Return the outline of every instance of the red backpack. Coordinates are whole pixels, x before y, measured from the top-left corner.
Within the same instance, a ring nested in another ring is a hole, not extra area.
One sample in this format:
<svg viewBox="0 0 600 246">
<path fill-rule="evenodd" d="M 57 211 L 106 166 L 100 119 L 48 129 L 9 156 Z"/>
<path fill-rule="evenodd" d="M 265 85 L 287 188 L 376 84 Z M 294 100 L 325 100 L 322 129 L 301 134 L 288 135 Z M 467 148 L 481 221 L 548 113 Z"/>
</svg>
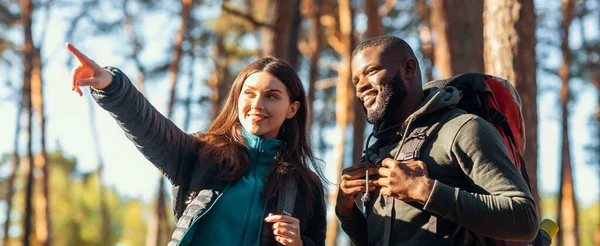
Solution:
<svg viewBox="0 0 600 246">
<path fill-rule="evenodd" d="M 423 87 L 425 89 L 435 87 L 442 88 L 446 86 L 451 86 L 455 87 L 462 92 L 462 96 L 457 106 L 468 113 L 475 114 L 493 124 L 502 137 L 514 163 L 520 171 L 528 186 L 530 186 L 529 178 L 526 171 L 525 164 L 523 159 L 525 138 L 523 117 L 521 111 L 521 100 L 516 90 L 507 80 L 489 75 L 477 73 L 466 73 L 443 80 L 437 80 L 426 83 Z M 520 243 L 495 240 L 496 245 L 520 245 Z"/>
</svg>

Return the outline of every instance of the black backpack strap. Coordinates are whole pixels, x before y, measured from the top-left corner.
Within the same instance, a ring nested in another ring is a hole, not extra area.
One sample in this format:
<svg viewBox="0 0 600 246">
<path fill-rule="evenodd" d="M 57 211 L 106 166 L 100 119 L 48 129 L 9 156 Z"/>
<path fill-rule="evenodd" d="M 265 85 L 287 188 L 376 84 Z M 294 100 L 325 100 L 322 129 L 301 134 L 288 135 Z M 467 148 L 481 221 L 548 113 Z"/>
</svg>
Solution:
<svg viewBox="0 0 600 246">
<path fill-rule="evenodd" d="M 279 189 L 277 203 L 277 214 L 290 216 L 294 216 L 293 215 L 297 193 L 297 183 L 295 178 L 288 172 L 286 176 L 285 183 L 283 188 Z M 282 245 L 280 242 L 276 245 Z"/>
<path fill-rule="evenodd" d="M 400 146 L 397 160 L 404 161 L 409 160 L 413 160 L 418 159 L 421 153 L 423 147 L 440 129 L 458 110 L 454 108 L 450 108 L 448 109 L 443 109 L 432 114 L 438 114 L 433 116 L 426 120 L 424 124 L 413 129 L 407 137 L 403 145 L 404 146 Z"/>
<path fill-rule="evenodd" d="M 181 167 L 184 169 L 181 172 L 183 176 L 181 184 L 172 187 L 172 191 L 173 199 L 172 204 L 174 212 L 175 221 L 178 221 L 183 214 L 184 211 L 197 194 L 197 190 L 205 186 L 212 173 L 213 163 L 208 161 L 201 163 L 196 162 L 187 163 Z M 188 194 L 190 190 L 195 190 L 189 194 Z"/>
<path fill-rule="evenodd" d="M 186 165 L 187 169 L 183 174 L 185 175 L 182 184 L 179 186 L 173 186 L 172 191 L 174 196 L 173 205 L 174 213 L 176 221 L 180 218 L 186 208 L 195 197 L 197 194 L 197 190 L 202 187 L 206 184 L 210 177 L 212 167 L 212 163 L 195 164 Z M 188 192 L 191 190 L 195 190 L 190 193 Z"/>
<path fill-rule="evenodd" d="M 442 125 L 448 121 L 457 111 L 457 110 L 453 108 L 442 109 L 437 112 L 432 113 L 433 115 L 429 119 L 425 120 L 423 124 L 413 129 L 405 140 L 399 148 L 399 152 L 396 160 L 405 161 L 418 159 L 424 145 L 438 132 Z M 384 215 L 386 218 L 384 224 L 384 232 L 383 245 L 388 246 L 389 242 L 392 224 L 394 205 L 395 207 L 395 199 L 390 197 L 385 197 L 386 206 L 385 208 Z"/>
<path fill-rule="evenodd" d="M 292 216 L 293 214 L 295 203 L 297 192 L 297 184 L 296 180 L 293 176 L 288 174 L 285 180 L 285 183 L 282 189 L 279 189 L 278 196 L 277 210 L 278 214 L 284 214 L 282 215 Z"/>
</svg>

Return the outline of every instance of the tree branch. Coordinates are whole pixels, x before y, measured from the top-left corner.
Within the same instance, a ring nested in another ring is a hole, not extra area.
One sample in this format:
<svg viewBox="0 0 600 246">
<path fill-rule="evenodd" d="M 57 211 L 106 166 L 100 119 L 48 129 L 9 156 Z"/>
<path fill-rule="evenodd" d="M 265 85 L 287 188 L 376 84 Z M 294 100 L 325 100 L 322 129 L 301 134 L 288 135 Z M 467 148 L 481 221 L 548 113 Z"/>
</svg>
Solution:
<svg viewBox="0 0 600 246">
<path fill-rule="evenodd" d="M 322 90 L 330 88 L 336 87 L 338 80 L 338 78 L 336 77 L 330 77 L 332 78 L 327 78 L 315 81 L 315 90 Z"/>
<path fill-rule="evenodd" d="M 337 27 L 337 22 L 335 18 L 333 16 L 329 15 L 325 15 L 321 16 L 320 21 L 321 25 L 325 26 L 328 34 L 326 36 L 328 43 L 336 53 L 343 53 L 343 44 L 340 39 L 340 33 L 338 28 Z"/>
<path fill-rule="evenodd" d="M 0 5 L 0 22 L 3 23 L 7 23 L 9 26 L 19 21 L 20 17 L 18 14 L 14 14 L 9 11 L 4 5 Z"/>
<path fill-rule="evenodd" d="M 306 40 L 300 40 L 298 43 L 298 49 L 303 56 L 308 59 L 309 59 L 313 56 L 314 52 L 311 48 Z"/>
<path fill-rule="evenodd" d="M 338 38 L 334 35 L 327 35 L 327 39 L 328 43 L 332 48 L 332 49 L 338 53 L 342 53 L 343 51 L 343 43 L 341 42 L 339 38 Z"/>
<path fill-rule="evenodd" d="M 233 15 L 237 16 L 246 20 L 257 26 L 269 28 L 273 28 L 273 26 L 267 23 L 262 22 L 255 19 L 251 14 L 242 12 L 242 11 L 232 8 L 228 7 L 224 2 L 222 5 L 222 9 L 227 12 Z"/>
<path fill-rule="evenodd" d="M 395 5 L 397 1 L 398 0 L 388 0 L 379 8 L 378 12 L 381 18 L 382 17 L 387 16 L 391 11 Z"/>
</svg>

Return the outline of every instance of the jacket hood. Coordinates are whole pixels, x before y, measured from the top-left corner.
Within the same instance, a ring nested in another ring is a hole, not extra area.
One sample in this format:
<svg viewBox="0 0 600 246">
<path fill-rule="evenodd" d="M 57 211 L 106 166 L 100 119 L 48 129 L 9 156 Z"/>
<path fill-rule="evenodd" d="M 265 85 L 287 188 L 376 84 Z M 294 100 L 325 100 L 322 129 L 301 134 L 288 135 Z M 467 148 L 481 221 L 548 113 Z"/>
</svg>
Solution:
<svg viewBox="0 0 600 246">
<path fill-rule="evenodd" d="M 414 112 L 402 123 L 391 125 L 385 120 L 375 124 L 373 130 L 374 137 L 378 139 L 388 139 L 397 136 L 399 131 L 403 131 L 413 122 L 417 119 L 430 114 L 444 108 L 452 107 L 458 103 L 461 97 L 460 91 L 454 87 L 450 86 L 443 88 L 430 88 L 423 91 L 424 95 L 424 99 L 418 109 Z"/>
</svg>

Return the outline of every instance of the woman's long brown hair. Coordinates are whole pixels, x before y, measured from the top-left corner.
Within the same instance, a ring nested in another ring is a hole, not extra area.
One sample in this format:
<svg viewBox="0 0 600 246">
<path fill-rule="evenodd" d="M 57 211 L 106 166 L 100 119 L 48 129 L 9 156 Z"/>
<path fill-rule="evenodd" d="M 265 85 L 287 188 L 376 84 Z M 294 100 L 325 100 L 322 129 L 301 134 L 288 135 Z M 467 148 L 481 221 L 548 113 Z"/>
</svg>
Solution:
<svg viewBox="0 0 600 246">
<path fill-rule="evenodd" d="M 283 188 L 285 175 L 290 175 L 297 180 L 299 188 L 306 198 L 306 203 L 309 214 L 311 214 L 314 199 L 322 199 L 323 193 L 323 186 L 320 177 L 324 177 L 319 165 L 320 161 L 315 157 L 311 149 L 307 129 L 308 113 L 306 96 L 300 80 L 293 68 L 283 60 L 271 57 L 257 60 L 243 69 L 236 78 L 229 93 L 228 98 L 222 110 L 211 124 L 207 132 L 199 136 L 200 140 L 204 143 L 199 152 L 200 163 L 207 160 L 215 165 L 216 177 L 223 180 L 237 180 L 247 173 L 250 166 L 249 151 L 242 133 L 242 126 L 238 118 L 238 99 L 245 81 L 251 74 L 258 72 L 266 72 L 278 78 L 286 87 L 290 96 L 290 102 L 299 101 L 300 105 L 296 114 L 293 118 L 285 120 L 279 132 L 277 139 L 282 141 L 273 165 L 265 178 L 265 189 L 263 194 L 267 201 L 277 197 L 278 191 Z M 314 172 L 310 170 L 309 165 L 313 168 Z"/>
</svg>

